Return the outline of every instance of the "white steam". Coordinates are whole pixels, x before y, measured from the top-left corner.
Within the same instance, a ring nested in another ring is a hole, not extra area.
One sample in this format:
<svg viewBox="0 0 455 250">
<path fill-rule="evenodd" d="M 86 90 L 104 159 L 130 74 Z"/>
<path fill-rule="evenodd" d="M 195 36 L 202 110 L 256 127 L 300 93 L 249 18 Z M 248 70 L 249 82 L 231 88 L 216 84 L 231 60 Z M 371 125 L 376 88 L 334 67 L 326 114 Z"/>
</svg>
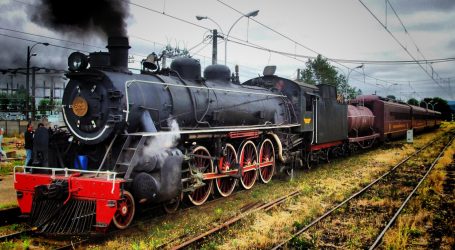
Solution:
<svg viewBox="0 0 455 250">
<path fill-rule="evenodd" d="M 178 124 L 176 120 L 172 119 L 168 120 L 168 126 L 170 127 L 170 131 L 166 132 L 159 133 L 155 136 L 151 138 L 148 145 L 144 147 L 143 151 L 143 155 L 147 157 L 148 156 L 152 156 L 163 153 L 163 152 L 176 146 L 178 141 L 180 138 L 180 132 Z"/>
</svg>

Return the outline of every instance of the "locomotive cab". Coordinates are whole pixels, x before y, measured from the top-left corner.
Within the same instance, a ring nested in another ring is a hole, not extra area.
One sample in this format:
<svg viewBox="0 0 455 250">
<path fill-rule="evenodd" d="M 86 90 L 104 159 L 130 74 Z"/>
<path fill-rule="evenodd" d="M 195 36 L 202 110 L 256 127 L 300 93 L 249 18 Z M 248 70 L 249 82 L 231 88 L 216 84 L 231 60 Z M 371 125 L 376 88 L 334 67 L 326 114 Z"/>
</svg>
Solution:
<svg viewBox="0 0 455 250">
<path fill-rule="evenodd" d="M 311 132 L 314 130 L 315 112 L 316 108 L 315 107 L 316 101 L 320 99 L 319 93 L 319 89 L 317 86 L 300 82 L 294 81 L 276 76 L 277 75 L 264 74 L 264 77 L 255 78 L 244 82 L 243 85 L 247 85 L 258 86 L 267 88 L 276 93 L 283 94 L 286 98 L 290 112 L 296 115 L 297 122 L 301 125 L 297 132 Z M 268 72 L 266 69 L 264 72 Z"/>
</svg>

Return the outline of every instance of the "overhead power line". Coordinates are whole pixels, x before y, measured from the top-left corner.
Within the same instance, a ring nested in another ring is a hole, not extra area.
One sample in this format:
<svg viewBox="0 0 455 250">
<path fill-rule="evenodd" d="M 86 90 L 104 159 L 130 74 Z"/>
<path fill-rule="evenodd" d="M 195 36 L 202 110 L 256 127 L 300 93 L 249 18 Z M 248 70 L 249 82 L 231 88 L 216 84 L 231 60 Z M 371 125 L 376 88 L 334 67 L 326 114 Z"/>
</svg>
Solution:
<svg viewBox="0 0 455 250">
<path fill-rule="evenodd" d="M 390 7 L 395 15 L 399 21 L 406 34 L 409 36 L 415 47 L 418 53 L 426 60 L 426 57 L 425 57 L 420 49 L 414 39 L 408 31 L 400 17 L 393 6 L 392 5 L 389 0 L 385 0 L 386 2 L 386 9 L 388 4 Z"/>
<path fill-rule="evenodd" d="M 429 59 L 419 60 L 363 60 L 343 59 L 335 59 L 333 58 L 329 60 L 334 61 L 346 63 L 369 64 L 385 65 L 390 64 L 417 64 L 421 63 L 430 64 L 440 63 L 451 62 L 455 61 L 455 57 L 450 57 L 446 58 Z"/>
<path fill-rule="evenodd" d="M 410 61 L 412 60 L 368 60 L 348 59 L 326 58 L 329 61 L 337 62 L 341 63 L 370 64 L 405 64 L 428 63 L 436 63 L 451 62 L 455 61 L 455 57 L 451 57 L 447 58 L 443 58 L 424 60 Z M 253 43 L 240 40 L 241 42 L 229 39 L 228 41 L 231 41 L 238 44 L 249 47 L 279 54 L 289 56 L 310 59 L 315 59 L 317 57 L 304 55 L 288 52 L 270 49 L 265 47 L 253 44 Z"/>
<path fill-rule="evenodd" d="M 312 56 L 302 55 L 297 55 L 294 53 L 279 51 L 264 47 L 242 39 L 230 36 L 230 38 L 236 39 L 238 44 L 240 45 L 263 50 L 270 53 L 274 53 L 305 63 L 307 62 L 297 58 L 297 57 L 309 59 L 313 59 L 317 57 Z M 209 28 L 181 18 L 175 16 L 167 13 L 163 10 L 161 11 L 142 5 L 134 3 L 128 0 L 123 0 L 126 2 L 134 6 L 162 15 L 194 26 L 205 30 L 212 31 Z M 255 22 L 268 29 L 291 41 L 300 46 L 316 54 L 322 54 L 306 46 L 284 34 L 254 19 L 250 18 Z M 366 60 L 340 59 L 335 59 L 323 57 L 330 61 L 332 61 L 349 70 L 356 72 L 358 71 L 340 63 L 339 61 L 346 61 L 343 63 L 361 63 Z M 388 80 L 380 79 L 360 72 L 366 76 L 365 77 L 386 83 L 394 82 L 392 80 Z M 245 14 L 222 1 L 218 0 L 217 1 L 242 15 Z M 378 61 L 378 63 L 383 63 L 386 61 Z M 370 61 L 369 63 L 374 63 L 374 61 Z"/>
<path fill-rule="evenodd" d="M 309 59 L 314 59 L 315 57 L 303 55 L 297 55 L 296 53 L 292 53 L 274 50 L 240 39 L 230 36 L 230 37 L 238 40 L 244 42 L 242 43 L 237 42 L 237 43 L 244 46 L 252 47 L 266 51 L 270 53 L 274 53 L 282 55 L 301 62 L 305 63 L 306 62 L 297 58 L 297 57 Z M 145 9 L 152 12 L 159 14 L 164 15 L 168 17 L 200 28 L 205 30 L 210 31 L 211 29 L 184 19 L 168 14 L 163 11 L 159 11 L 152 8 L 137 4 L 127 0 L 123 0 L 126 2 L 134 6 Z M 375 64 L 398 63 L 411 63 L 414 61 L 370 61 L 362 60 L 344 59 L 340 59 L 326 58 L 330 61 L 336 62 L 340 65 L 347 69 L 351 69 L 344 65 L 340 64 L 340 62 L 347 63 L 361 63 L 369 64 L 377 63 Z M 254 21 L 291 41 L 315 53 L 320 54 L 316 51 L 311 49 L 276 30 L 265 25 L 253 19 L 252 20 Z M 25 32 L 19 32 L 21 33 L 31 35 L 35 35 L 41 37 L 67 42 L 99 48 L 103 48 L 102 47 L 71 41 L 55 38 L 38 35 Z M 385 80 L 374 77 L 368 75 L 364 75 L 367 77 L 379 81 L 387 83 L 394 82 L 393 80 Z M 443 59 L 434 59 L 433 61 L 434 63 L 455 60 L 455 58 L 447 58 Z M 131 36 L 142 40 L 147 41 L 161 45 L 161 44 L 147 39 L 136 36 L 130 35 Z M 220 1 L 219 2 L 242 14 L 241 12 L 227 5 L 224 2 Z M 14 30 L 4 28 L 0 28 L 5 30 L 14 31 Z M 144 55 L 137 55 L 143 57 L 147 57 Z M 207 56 L 200 55 L 206 58 Z M 81 50 L 77 49 L 72 49 L 75 50 Z M 376 84 L 370 84 L 373 85 L 378 85 Z"/>
<path fill-rule="evenodd" d="M 260 22 L 253 18 L 249 18 L 258 24 L 264 27 L 294 43 L 314 53 L 323 55 L 315 50 L 308 47 L 295 40 L 284 34 Z M 418 60 L 411 55 L 410 55 L 414 62 L 416 64 L 423 69 L 437 85 L 443 89 L 439 82 L 434 79 L 422 65 L 422 63 L 429 65 L 433 71 L 433 68 L 430 62 L 422 55 L 424 58 L 424 60 Z M 345 68 L 354 72 L 359 72 L 355 68 L 351 68 L 345 65 L 341 64 L 341 62 L 346 63 L 361 63 L 361 60 L 354 60 L 332 59 L 324 56 L 328 61 L 332 61 Z M 244 15 L 246 14 L 240 11 L 220 0 L 217 0 L 218 2 L 240 14 Z M 377 78 L 363 73 L 367 77 L 379 81 L 387 83 L 395 82 L 392 80 L 386 80 Z M 445 58 L 441 60 L 437 60 L 437 62 L 452 61 L 452 58 Z M 401 46 L 407 51 L 405 52 L 410 53 L 403 45 Z M 417 46 L 417 50 L 421 53 L 420 49 Z M 381 23 L 376 16 L 374 16 L 377 20 Z M 377 62 L 371 61 L 372 64 Z M 378 63 L 386 63 L 378 61 Z M 393 9 L 394 13 L 396 11 Z M 387 62 L 388 64 L 392 62 Z M 389 33 L 391 32 L 387 30 Z M 362 2 L 361 0 L 358 1 Z M 402 62 L 397 62 L 400 63 Z"/>
<path fill-rule="evenodd" d="M 82 49 L 77 49 L 69 47 L 49 43 L 48 47 L 49 46 L 60 48 L 71 50 L 78 51 L 82 51 L 88 53 L 90 52 Z M 31 42 L 40 42 L 35 40 L 23 38 L 9 35 L 7 34 L 0 33 L 0 36 L 2 36 L 16 39 Z"/>
<path fill-rule="evenodd" d="M 329 58 L 327 60 L 340 62 L 344 63 L 371 64 L 415 64 L 416 61 L 406 60 L 373 60 L 351 59 Z M 89 44 L 84 42 L 78 42 L 73 40 L 69 40 L 31 33 L 8 28 L 0 27 L 0 30 L 2 30 L 19 33 L 21 34 L 39 37 L 53 40 L 58 41 L 69 43 L 101 49 L 105 49 L 105 47 L 98 46 Z M 263 47 L 261 47 L 264 50 L 275 53 L 285 55 L 304 58 L 311 59 L 315 59 L 316 57 L 281 51 L 274 50 Z M 419 60 L 416 62 L 425 63 L 439 63 L 450 62 L 455 61 L 455 57 L 444 58 Z M 165 47 L 166 45 L 158 42 L 134 35 L 129 35 L 131 37 Z M 260 45 L 255 45 L 251 42 L 247 42 L 252 45 L 245 44 L 241 44 L 247 46 L 254 46 L 259 49 Z M 139 56 L 146 57 L 145 55 L 137 55 Z M 202 42 L 195 46 L 195 47 L 201 44 Z M 189 49 L 190 52 L 192 49 Z"/>
<path fill-rule="evenodd" d="M 0 27 L 0 30 L 4 30 L 6 31 L 18 33 L 26 35 L 35 36 L 37 37 L 49 39 L 62 42 L 70 43 L 84 46 L 93 47 L 99 49 L 104 49 L 103 47 L 92 45 L 82 42 L 72 41 L 74 40 L 68 40 L 42 35 L 17 30 L 8 28 Z"/>
<path fill-rule="evenodd" d="M 157 10 L 152 8 L 135 3 L 132 2 L 128 0 L 122 0 L 125 2 L 131 5 L 142 8 L 149 11 L 154 12 L 158 14 L 164 15 L 173 19 L 189 24 L 206 30 L 211 31 L 211 29 L 201 25 L 195 23 L 178 17 L 173 15 L 168 14 L 163 11 L 163 12 Z"/>
<path fill-rule="evenodd" d="M 306 49 L 314 53 L 322 56 L 329 61 L 331 61 L 341 66 L 349 71 L 358 72 L 359 74 L 359 71 L 355 68 L 351 68 L 336 61 L 334 61 L 329 58 L 325 56 L 321 53 L 313 49 L 308 47 L 286 35 L 267 25 L 263 23 L 258 21 L 254 18 L 250 17 L 251 20 L 265 28 L 292 42 L 296 45 L 297 45 Z M 217 0 L 218 2 L 236 12 L 242 15 L 246 14 L 228 4 L 220 0 Z M 376 80 L 384 82 L 392 82 L 385 80 L 381 79 L 365 74 L 362 72 L 366 77 Z M 255 45 L 253 43 L 239 39 L 240 40 L 247 43 Z M 294 56 L 296 54 L 294 53 L 289 53 Z M 315 58 L 313 57 L 305 56 L 308 58 Z M 272 51 L 274 50 L 268 49 L 268 51 Z M 285 55 L 288 56 L 289 58 L 289 55 Z M 293 58 L 292 55 L 291 58 Z"/>
<path fill-rule="evenodd" d="M 423 67 L 414 56 L 390 30 L 387 27 L 371 10 L 371 9 L 366 6 L 362 0 L 358 0 L 361 4 L 376 20 L 387 32 L 400 46 L 417 64 L 442 90 L 446 91 L 445 90 L 441 84 L 433 77 L 433 75 L 428 72 L 428 70 Z M 407 32 L 407 29 L 404 30 Z M 391 7 L 390 3 L 389 4 Z M 402 24 L 401 20 L 400 21 Z"/>
</svg>

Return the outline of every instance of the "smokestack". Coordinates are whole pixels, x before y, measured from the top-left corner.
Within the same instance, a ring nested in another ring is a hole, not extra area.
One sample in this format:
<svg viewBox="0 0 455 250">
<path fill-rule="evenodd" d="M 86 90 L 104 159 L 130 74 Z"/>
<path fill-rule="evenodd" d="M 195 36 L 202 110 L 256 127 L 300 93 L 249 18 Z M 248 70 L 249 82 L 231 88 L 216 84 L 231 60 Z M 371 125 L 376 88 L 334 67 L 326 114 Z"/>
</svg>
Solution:
<svg viewBox="0 0 455 250">
<path fill-rule="evenodd" d="M 108 45 L 105 47 L 109 50 L 110 56 L 110 60 L 111 66 L 115 69 L 121 70 L 124 71 L 128 71 L 128 51 L 130 47 L 129 44 L 128 37 L 116 36 L 118 37 L 109 37 L 108 40 Z"/>
</svg>

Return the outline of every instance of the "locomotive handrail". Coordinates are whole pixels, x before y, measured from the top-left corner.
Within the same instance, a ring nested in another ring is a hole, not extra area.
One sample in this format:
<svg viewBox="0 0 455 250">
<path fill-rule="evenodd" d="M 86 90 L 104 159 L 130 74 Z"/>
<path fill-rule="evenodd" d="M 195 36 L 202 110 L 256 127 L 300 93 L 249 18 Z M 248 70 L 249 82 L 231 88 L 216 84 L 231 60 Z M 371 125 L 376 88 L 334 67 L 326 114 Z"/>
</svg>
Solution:
<svg viewBox="0 0 455 250">
<path fill-rule="evenodd" d="M 206 90 L 221 91 L 233 93 L 246 94 L 254 95 L 269 96 L 275 97 L 286 98 L 286 96 L 281 94 L 261 93 L 248 91 L 236 90 L 230 89 L 216 88 L 201 86 L 179 85 L 180 84 L 166 83 L 153 81 L 139 80 L 135 79 L 133 80 L 129 80 L 125 82 L 125 86 L 126 106 L 126 110 L 123 110 L 124 113 L 126 113 L 126 117 L 125 121 L 128 122 L 129 114 L 129 108 L 130 110 L 129 104 L 129 100 L 128 89 L 131 84 L 136 83 L 147 83 L 161 85 L 165 86 L 169 86 L 185 88 L 189 88 Z"/>
<path fill-rule="evenodd" d="M 191 130 L 170 131 L 148 132 L 139 132 L 124 134 L 126 135 L 149 136 L 171 135 L 184 134 L 204 133 L 223 132 L 241 131 L 256 130 L 265 130 L 281 128 L 288 128 L 297 127 L 301 125 L 297 123 L 293 124 L 282 125 L 270 126 L 250 126 L 238 127 L 240 126 L 232 127 L 226 127 L 217 129 L 213 129 Z"/>
<path fill-rule="evenodd" d="M 101 132 L 96 136 L 92 137 L 84 137 L 80 135 L 75 131 L 74 131 L 72 127 L 68 121 L 66 116 L 65 107 L 67 105 L 62 105 L 62 109 L 63 117 L 66 125 L 67 123 L 69 128 L 73 135 L 75 135 L 79 138 L 83 140 L 89 141 L 98 139 L 98 138 L 102 136 L 106 130 L 110 127 L 109 125 L 105 125 L 105 126 Z"/>
<path fill-rule="evenodd" d="M 76 172 L 84 174 L 84 173 L 101 174 L 105 174 L 106 176 L 106 180 L 108 181 L 112 181 L 112 188 L 111 193 L 113 194 L 115 189 L 115 185 L 116 177 L 118 173 L 117 172 L 109 171 L 100 171 L 84 170 L 78 169 L 58 168 L 44 167 L 22 166 L 14 166 L 13 171 L 13 177 L 14 183 L 18 183 L 16 181 L 16 168 L 23 168 L 23 173 L 28 173 L 27 169 L 51 170 L 52 173 L 51 176 L 52 179 L 55 179 L 57 171 L 58 172 L 64 172 L 64 177 L 69 177 L 69 173 Z"/>
</svg>

